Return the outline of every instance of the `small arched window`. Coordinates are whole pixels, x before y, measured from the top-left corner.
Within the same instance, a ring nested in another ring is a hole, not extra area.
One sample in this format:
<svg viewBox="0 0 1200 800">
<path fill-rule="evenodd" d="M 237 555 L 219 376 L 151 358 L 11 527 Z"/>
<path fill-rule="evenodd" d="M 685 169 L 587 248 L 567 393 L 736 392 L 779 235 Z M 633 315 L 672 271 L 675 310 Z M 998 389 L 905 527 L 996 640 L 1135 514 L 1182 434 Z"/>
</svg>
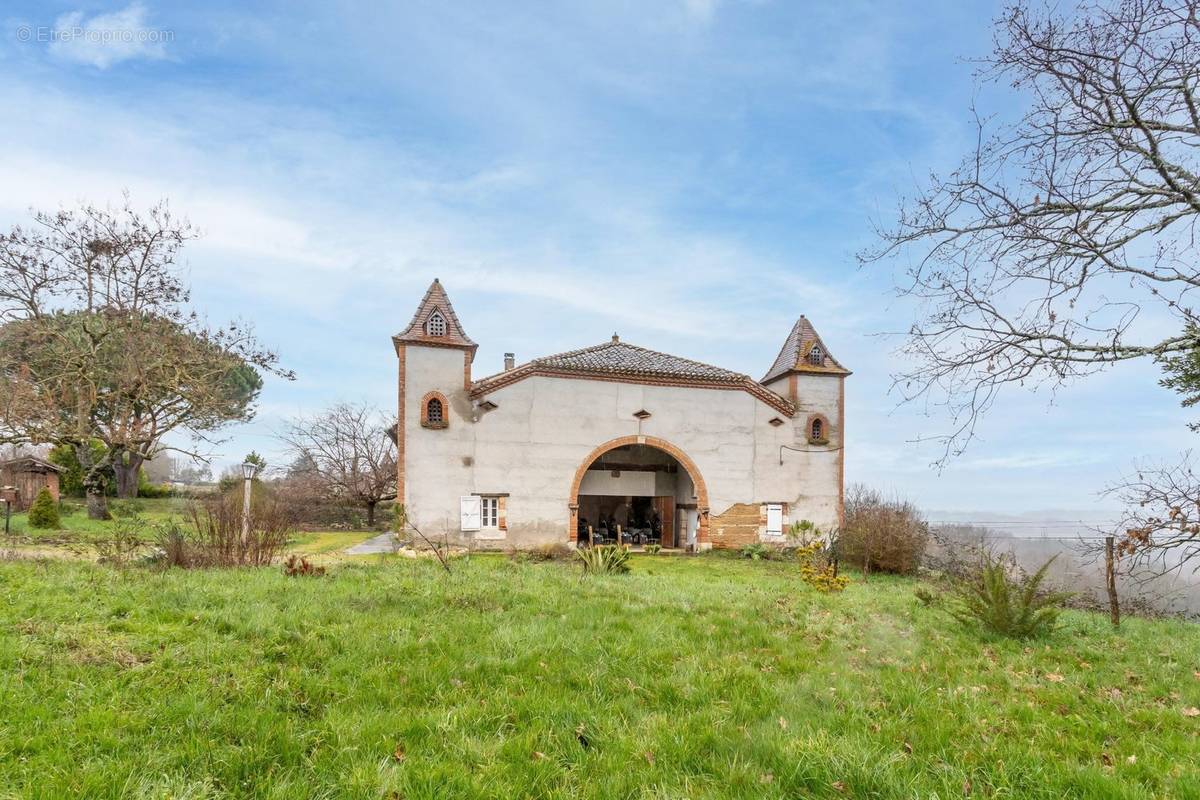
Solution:
<svg viewBox="0 0 1200 800">
<path fill-rule="evenodd" d="M 808 357 L 809 364 L 816 366 L 823 366 L 824 356 L 821 346 L 819 345 L 814 345 L 809 352 Z"/>
<path fill-rule="evenodd" d="M 448 415 L 449 409 L 445 396 L 439 392 L 430 392 L 422 399 L 421 410 L 421 425 L 427 428 L 442 429 L 448 426 Z"/>
<path fill-rule="evenodd" d="M 818 441 L 824 439 L 824 425 L 822 419 L 817 418 L 812 421 L 810 431 L 810 439 Z"/>
<path fill-rule="evenodd" d="M 445 336 L 447 331 L 447 327 L 445 318 L 440 312 L 435 310 L 429 317 L 426 324 L 426 333 L 430 336 Z"/>
</svg>

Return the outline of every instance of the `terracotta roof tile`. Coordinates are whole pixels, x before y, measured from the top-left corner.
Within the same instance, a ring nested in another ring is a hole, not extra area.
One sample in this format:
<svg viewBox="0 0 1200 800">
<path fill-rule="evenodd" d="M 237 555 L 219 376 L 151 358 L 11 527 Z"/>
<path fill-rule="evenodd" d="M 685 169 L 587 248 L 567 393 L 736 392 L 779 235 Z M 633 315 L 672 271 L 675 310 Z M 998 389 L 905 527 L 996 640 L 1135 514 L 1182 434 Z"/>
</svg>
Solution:
<svg viewBox="0 0 1200 800">
<path fill-rule="evenodd" d="M 407 328 L 392 338 L 394 342 L 410 342 L 444 346 L 469 348 L 473 351 L 477 348 L 477 344 L 467 336 L 439 279 L 434 279 Z M 431 336 L 426 331 L 426 323 L 435 311 L 440 312 L 446 323 L 446 334 L 441 336 Z"/>
<path fill-rule="evenodd" d="M 615 335 L 611 341 L 603 344 L 534 359 L 519 367 L 476 381 L 472 388 L 472 395 L 477 397 L 532 375 L 546 375 L 614 380 L 626 379 L 632 382 L 660 381 L 718 388 L 744 389 L 785 413 L 791 414 L 793 410 L 789 401 L 742 374 L 711 365 L 622 342 Z"/>
<path fill-rule="evenodd" d="M 551 369 L 586 373 L 593 372 L 609 374 L 632 374 L 659 377 L 669 377 L 738 383 L 747 376 L 700 362 L 625 343 L 615 337 L 611 342 L 595 346 L 534 359 L 531 364 Z"/>
<path fill-rule="evenodd" d="M 846 375 L 851 374 L 832 355 L 822 341 L 809 321 L 802 314 L 786 339 L 774 363 L 759 383 L 766 384 L 793 371 Z M 811 363 L 808 357 L 815 344 L 820 346 L 822 354 L 819 364 Z"/>
</svg>

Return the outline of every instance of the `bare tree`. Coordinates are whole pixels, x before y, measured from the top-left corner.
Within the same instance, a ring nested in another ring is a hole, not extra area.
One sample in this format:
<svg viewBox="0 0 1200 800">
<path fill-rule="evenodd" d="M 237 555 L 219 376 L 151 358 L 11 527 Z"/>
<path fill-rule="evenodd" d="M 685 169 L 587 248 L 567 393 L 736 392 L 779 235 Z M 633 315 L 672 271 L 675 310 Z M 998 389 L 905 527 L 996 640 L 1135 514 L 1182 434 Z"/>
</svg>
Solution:
<svg viewBox="0 0 1200 800">
<path fill-rule="evenodd" d="M 339 501 L 360 504 L 367 508 L 367 524 L 374 526 L 376 506 L 381 502 L 395 499 L 397 492 L 397 461 L 396 446 L 388 431 L 394 423 L 377 410 L 366 405 L 342 403 L 312 417 L 299 417 L 291 421 L 281 437 L 290 449 L 294 460 L 293 469 L 308 469 L 327 497 Z"/>
<path fill-rule="evenodd" d="M 953 419 L 950 431 L 939 437 L 945 448 L 941 461 L 962 452 L 980 419 L 1007 385 L 1056 387 L 1123 361 L 1161 358 L 1200 346 L 1191 295 L 1200 283 L 1196 230 L 1200 212 L 1200 0 L 1125 0 L 1112 5 L 1083 4 L 1070 14 L 1019 0 L 997 21 L 994 51 L 978 70 L 981 81 L 1005 81 L 1031 99 L 1031 107 L 1017 123 L 996 128 L 976 113 L 977 146 L 949 176 L 932 175 L 914 197 L 902 200 L 895 225 L 880 229 L 881 244 L 859 254 L 862 264 L 907 257 L 907 274 L 898 291 L 921 301 L 921 311 L 902 348 L 916 363 L 893 378 L 903 400 L 946 405 Z"/>
<path fill-rule="evenodd" d="M 1176 464 L 1145 465 L 1132 476 L 1108 489 L 1106 493 L 1122 501 L 1126 510 L 1118 524 L 1117 551 L 1125 573 L 1141 575 L 1141 580 L 1149 580 L 1171 573 L 1200 571 L 1200 483 L 1193 469 L 1190 453 L 1186 453 Z"/>
</svg>

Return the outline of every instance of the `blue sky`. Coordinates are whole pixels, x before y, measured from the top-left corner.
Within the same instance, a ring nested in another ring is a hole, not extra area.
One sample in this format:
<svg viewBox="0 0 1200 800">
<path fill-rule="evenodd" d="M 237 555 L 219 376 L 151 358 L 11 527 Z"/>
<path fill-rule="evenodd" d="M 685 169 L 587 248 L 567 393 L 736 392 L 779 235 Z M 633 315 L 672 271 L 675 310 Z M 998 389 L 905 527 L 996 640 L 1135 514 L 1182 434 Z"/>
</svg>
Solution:
<svg viewBox="0 0 1200 800">
<path fill-rule="evenodd" d="M 342 399 L 392 405 L 395 363 L 388 336 L 404 326 L 432 277 L 441 277 L 469 334 L 480 343 L 476 375 L 498 371 L 505 350 L 526 358 L 604 341 L 615 330 L 628 341 L 761 376 L 799 313 L 808 315 L 838 358 L 856 372 L 848 384 L 848 478 L 907 495 L 930 510 L 961 513 L 1104 509 L 1095 493 L 1142 458 L 1172 458 L 1190 443 L 1188 416 L 1157 382 L 1153 365 L 1127 366 L 1051 396 L 1014 390 L 988 417 L 968 452 L 939 473 L 929 467 L 938 451 L 911 441 L 946 429 L 936 412 L 897 405 L 888 392 L 897 341 L 881 334 L 907 329 L 915 310 L 891 294 L 893 266 L 858 269 L 853 256 L 920 176 L 952 167 L 972 142 L 968 103 L 977 94 L 966 59 L 988 52 L 995 3 L 799 3 L 765 0 L 661 0 L 654 2 L 493 3 L 331 3 L 9 3 L 0 14 L 0 101 L 8 111 L 0 136 L 0 225 L 19 223 L 30 208 L 115 201 L 125 189 L 143 206 L 166 197 L 206 233 L 187 256 L 195 303 L 212 319 L 246 318 L 299 376 L 296 382 L 268 381 L 256 421 L 231 429 L 215 460 L 219 469 L 254 448 L 279 461 L 278 430 L 283 419 Z M 74 28 L 161 31 L 133 43 L 50 40 L 49 30 Z M 1020 98 L 985 87 L 977 102 L 1004 117 L 1020 110 Z"/>
</svg>

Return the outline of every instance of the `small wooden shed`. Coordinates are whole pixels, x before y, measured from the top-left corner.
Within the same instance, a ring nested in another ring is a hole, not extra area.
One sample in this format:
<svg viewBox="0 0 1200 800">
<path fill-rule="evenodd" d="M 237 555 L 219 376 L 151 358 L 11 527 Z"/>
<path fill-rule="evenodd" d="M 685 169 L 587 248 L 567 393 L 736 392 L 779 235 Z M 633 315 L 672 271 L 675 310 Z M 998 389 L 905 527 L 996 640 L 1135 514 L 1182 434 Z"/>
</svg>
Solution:
<svg viewBox="0 0 1200 800">
<path fill-rule="evenodd" d="M 60 474 L 64 471 L 62 467 L 35 456 L 25 456 L 0 463 L 0 496 L 8 499 L 12 502 L 14 510 L 27 510 L 43 487 L 48 488 L 56 503 L 60 497 Z"/>
</svg>

